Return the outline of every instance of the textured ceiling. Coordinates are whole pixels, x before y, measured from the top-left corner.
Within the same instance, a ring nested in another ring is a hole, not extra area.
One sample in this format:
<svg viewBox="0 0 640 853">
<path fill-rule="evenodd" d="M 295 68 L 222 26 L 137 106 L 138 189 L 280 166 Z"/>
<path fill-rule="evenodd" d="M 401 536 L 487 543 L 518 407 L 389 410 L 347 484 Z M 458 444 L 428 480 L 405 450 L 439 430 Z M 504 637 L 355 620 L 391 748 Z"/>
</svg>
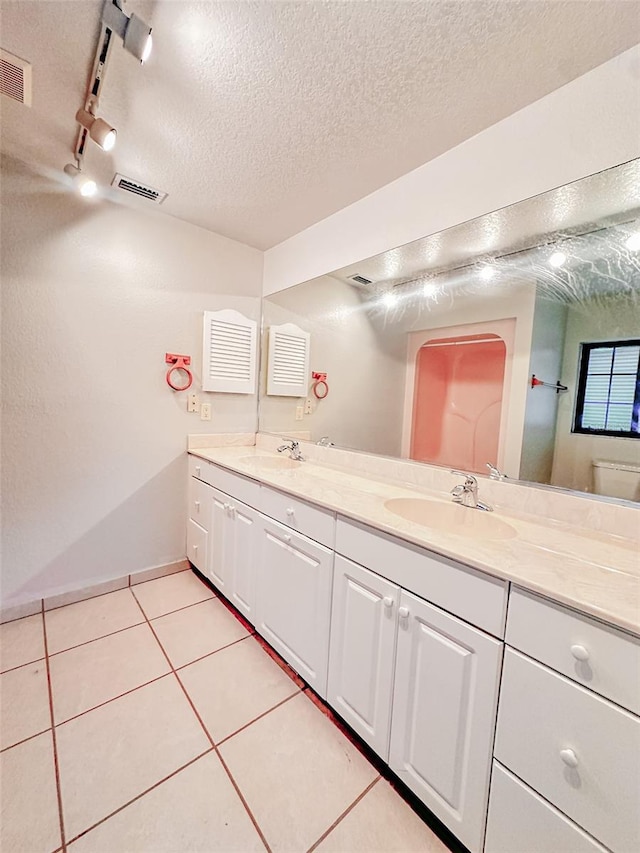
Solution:
<svg viewBox="0 0 640 853">
<path fill-rule="evenodd" d="M 117 148 L 108 156 L 92 145 L 85 166 L 107 187 L 117 171 L 170 193 L 161 211 L 260 248 L 268 248 L 425 162 L 640 41 L 640 11 L 636 0 L 531 0 L 412 2 L 379 0 L 343 2 L 193 2 L 178 0 L 139 0 L 126 6 L 154 25 L 154 52 L 148 65 L 141 67 L 115 43 L 99 110 L 119 131 Z M 2 97 L 2 150 L 52 175 L 70 161 L 76 130 L 73 114 L 82 103 L 98 35 L 101 1 L 0 0 L 0 46 L 34 63 L 34 96 L 31 110 Z"/>
</svg>

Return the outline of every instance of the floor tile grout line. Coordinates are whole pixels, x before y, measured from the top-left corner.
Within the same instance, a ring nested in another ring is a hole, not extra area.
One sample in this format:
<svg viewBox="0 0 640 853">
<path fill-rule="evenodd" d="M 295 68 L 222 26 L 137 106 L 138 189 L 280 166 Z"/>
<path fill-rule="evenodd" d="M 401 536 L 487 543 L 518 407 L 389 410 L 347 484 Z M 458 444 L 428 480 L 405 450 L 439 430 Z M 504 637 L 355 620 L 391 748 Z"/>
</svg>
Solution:
<svg viewBox="0 0 640 853">
<path fill-rule="evenodd" d="M 128 626 L 116 630 L 100 636 L 52 653 L 48 656 L 53 657 L 69 651 L 97 641 L 123 632 L 139 626 L 146 623 L 148 621 L 145 614 L 144 617 L 141 621 Z M 206 601 L 217 599 L 215 595 L 211 598 L 203 599 L 202 601 L 196 602 L 177 609 L 168 613 L 153 617 L 150 621 L 154 621 L 168 615 L 171 615 L 176 613 L 204 603 Z M 51 611 L 45 611 L 45 615 L 48 612 L 53 612 Z M 133 587 L 131 591 L 133 595 Z M 138 602 L 136 598 L 136 602 L 140 606 Z M 63 605 L 66 606 L 73 606 L 71 605 Z M 109 594 L 108 592 L 103 595 Z M 62 608 L 55 608 L 57 609 L 63 609 Z"/>
<path fill-rule="evenodd" d="M 272 852 L 261 829 L 247 802 L 216 745 L 179 676 L 172 664 L 168 655 L 153 627 L 145 614 L 145 617 L 160 647 L 168 662 L 177 681 L 211 745 L 225 770 L 230 781 L 233 786 L 268 853 Z M 138 603 L 142 612 L 144 612 L 140 603 L 132 590 L 134 597 Z"/>
<path fill-rule="evenodd" d="M 82 598 L 77 601 L 58 605 L 54 607 L 44 607 L 44 611 L 46 613 L 61 609 L 68 606 L 81 603 L 128 589 L 135 586 L 140 586 L 147 583 L 187 571 L 193 571 L 188 568 L 164 575 L 134 584 L 126 584 L 116 589 L 107 591 Z M 28 617 L 21 617 L 17 620 L 8 620 L 8 622 L 14 622 L 24 618 L 30 618 Z M 41 607 L 44 606 L 44 599 L 41 599 Z M 30 615 L 38 615 L 41 611 L 40 609 L 37 614 Z M 9 624 L 7 623 L 0 623 L 1 624 Z"/>
<path fill-rule="evenodd" d="M 268 715 L 272 712 L 300 694 L 302 692 L 300 688 L 296 688 L 295 692 L 286 697 L 270 708 L 260 714 L 239 728 L 217 742 L 216 747 L 220 747 L 238 734 L 246 730 L 250 726 Z"/>
<path fill-rule="evenodd" d="M 70 839 L 67 843 L 70 845 L 96 828 L 143 797 L 199 760 L 209 754 L 216 751 L 212 746 L 205 750 L 158 781 L 90 826 Z"/>
<path fill-rule="evenodd" d="M 317 848 L 331 833 L 342 821 L 374 787 L 379 782 L 382 777 L 378 774 L 374 779 L 361 793 L 339 816 L 316 841 L 307 851 L 307 853 L 313 853 Z"/>
<path fill-rule="evenodd" d="M 19 741 L 8 746 L 3 747 L 0 751 L 0 754 L 3 754 L 39 736 L 48 732 L 52 730 L 52 726 L 47 727 L 47 728 L 37 732 Z"/>
<path fill-rule="evenodd" d="M 30 660 L 16 666 L 7 668 L 7 669 L 0 671 L 0 676 L 14 671 L 23 667 L 38 663 L 45 660 L 44 654 L 42 657 L 37 658 L 33 660 Z"/>
<path fill-rule="evenodd" d="M 57 745 L 57 736 L 55 726 L 53 700 L 53 695 L 48 650 L 48 644 L 44 604 L 43 600 L 41 613 L 42 617 L 42 623 L 45 658 L 51 729 L 56 787 L 62 853 L 66 853 L 66 845 L 60 770 Z"/>
<path fill-rule="evenodd" d="M 176 672 L 178 672 L 196 663 L 198 663 L 216 654 L 221 651 L 228 649 L 251 638 L 252 635 L 247 635 L 209 652 L 193 660 L 175 667 L 174 668 Z"/>
</svg>

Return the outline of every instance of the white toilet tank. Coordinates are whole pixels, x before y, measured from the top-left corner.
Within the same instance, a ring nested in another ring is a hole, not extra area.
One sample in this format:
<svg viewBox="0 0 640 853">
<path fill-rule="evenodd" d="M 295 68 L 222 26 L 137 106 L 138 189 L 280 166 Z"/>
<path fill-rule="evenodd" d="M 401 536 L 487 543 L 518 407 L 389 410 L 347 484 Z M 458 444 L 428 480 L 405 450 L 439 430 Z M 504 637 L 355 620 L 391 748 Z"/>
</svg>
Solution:
<svg viewBox="0 0 640 853">
<path fill-rule="evenodd" d="M 596 459 L 592 462 L 594 477 L 594 494 L 606 495 L 634 501 L 640 501 L 640 465 L 600 459 Z"/>
</svg>

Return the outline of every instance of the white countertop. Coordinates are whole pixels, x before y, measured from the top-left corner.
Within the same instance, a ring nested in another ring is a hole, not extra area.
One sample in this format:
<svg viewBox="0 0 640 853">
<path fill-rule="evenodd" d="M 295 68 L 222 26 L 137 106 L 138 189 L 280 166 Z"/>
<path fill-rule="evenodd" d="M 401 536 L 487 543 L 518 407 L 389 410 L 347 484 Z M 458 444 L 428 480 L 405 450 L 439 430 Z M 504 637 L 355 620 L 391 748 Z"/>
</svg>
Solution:
<svg viewBox="0 0 640 853">
<path fill-rule="evenodd" d="M 484 539 L 477 536 L 470 537 L 408 521 L 387 509 L 383 504 L 391 498 L 424 498 L 450 503 L 449 496 L 378 477 L 368 477 L 342 469 L 305 461 L 294 468 L 281 470 L 262 468 L 260 460 L 283 458 L 254 446 L 189 449 L 191 454 L 407 541 L 514 583 L 634 633 L 640 635 L 640 562 L 637 541 L 576 527 L 537 516 L 506 512 L 503 508 L 490 514 L 489 518 L 504 521 L 514 529 L 516 535 L 508 539 Z M 456 506 L 460 513 L 480 513 L 476 510 Z M 480 519 L 474 518 L 473 528 L 479 530 Z M 460 515 L 463 525 L 468 516 Z"/>
</svg>

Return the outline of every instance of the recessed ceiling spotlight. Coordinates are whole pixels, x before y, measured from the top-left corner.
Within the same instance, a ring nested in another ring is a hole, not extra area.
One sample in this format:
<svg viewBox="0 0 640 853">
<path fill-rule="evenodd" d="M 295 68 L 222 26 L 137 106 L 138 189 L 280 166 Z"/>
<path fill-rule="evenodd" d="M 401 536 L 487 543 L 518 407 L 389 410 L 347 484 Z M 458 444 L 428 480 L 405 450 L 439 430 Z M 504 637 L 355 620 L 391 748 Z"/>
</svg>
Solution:
<svg viewBox="0 0 640 853">
<path fill-rule="evenodd" d="M 496 272 L 495 266 L 490 264 L 486 264 L 479 269 L 479 275 L 482 280 L 487 281 L 491 280 L 495 276 Z"/>
<path fill-rule="evenodd" d="M 431 298 L 435 296 L 438 290 L 438 288 L 436 284 L 432 282 L 426 282 L 423 287 L 423 294 L 425 298 Z"/>
<path fill-rule="evenodd" d="M 556 251 L 549 257 L 548 261 L 551 266 L 558 268 L 564 265 L 568 257 L 561 251 Z"/>
<path fill-rule="evenodd" d="M 631 234 L 625 241 L 625 247 L 632 251 L 636 251 L 640 250 L 640 231 Z"/>
<path fill-rule="evenodd" d="M 146 62 L 151 54 L 152 46 L 151 28 L 133 13 L 129 18 L 124 12 L 113 0 L 105 0 L 102 13 L 102 20 L 104 24 L 122 38 L 125 49 L 138 59 L 142 63 Z"/>
<path fill-rule="evenodd" d="M 389 293 L 385 294 L 382 299 L 382 303 L 386 308 L 390 308 L 395 306 L 399 298 L 393 293 L 389 292 Z"/>
<path fill-rule="evenodd" d="M 71 177 L 74 186 L 83 197 L 93 197 L 97 191 L 97 185 L 93 180 L 84 176 L 79 168 L 72 164 L 67 164 L 64 168 L 64 172 Z"/>
<path fill-rule="evenodd" d="M 90 112 L 84 109 L 79 109 L 76 115 L 76 119 L 80 125 L 87 129 L 92 140 L 96 142 L 103 150 L 108 151 L 112 150 L 115 146 L 117 134 L 116 130 L 102 118 L 97 117 Z"/>
</svg>

